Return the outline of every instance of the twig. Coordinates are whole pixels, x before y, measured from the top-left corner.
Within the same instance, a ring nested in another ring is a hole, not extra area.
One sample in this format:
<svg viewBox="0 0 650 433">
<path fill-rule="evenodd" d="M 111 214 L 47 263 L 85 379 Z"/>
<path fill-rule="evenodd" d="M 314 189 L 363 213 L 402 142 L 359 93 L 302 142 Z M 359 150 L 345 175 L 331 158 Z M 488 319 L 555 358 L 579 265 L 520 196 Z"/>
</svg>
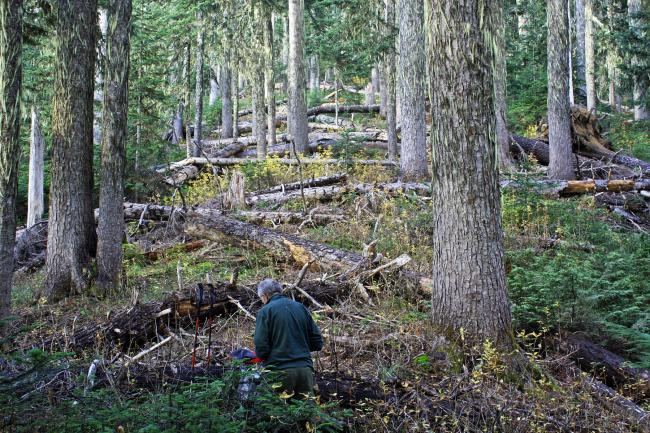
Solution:
<svg viewBox="0 0 650 433">
<path fill-rule="evenodd" d="M 256 317 L 243 307 L 239 301 L 229 295 L 228 296 L 228 300 L 229 298 L 230 302 L 237 306 L 246 316 L 250 318 L 254 321 L 256 321 Z"/>
<path fill-rule="evenodd" d="M 132 363 L 164 345 L 170 341 L 171 341 L 172 337 L 171 335 L 160 342 L 154 345 L 150 348 L 142 351 L 127 361 L 124 365 L 126 367 Z"/>
</svg>

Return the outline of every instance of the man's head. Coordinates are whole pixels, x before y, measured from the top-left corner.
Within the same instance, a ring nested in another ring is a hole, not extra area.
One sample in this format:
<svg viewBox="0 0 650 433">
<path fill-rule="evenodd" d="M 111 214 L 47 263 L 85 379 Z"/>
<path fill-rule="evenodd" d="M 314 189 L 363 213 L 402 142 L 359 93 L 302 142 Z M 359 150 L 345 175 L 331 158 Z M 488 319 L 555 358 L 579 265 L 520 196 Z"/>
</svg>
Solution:
<svg viewBox="0 0 650 433">
<path fill-rule="evenodd" d="M 274 294 L 282 294 L 282 287 L 280 283 L 273 279 L 267 278 L 260 282 L 257 287 L 257 293 L 260 298 L 264 304 L 268 303 L 268 302 Z"/>
</svg>

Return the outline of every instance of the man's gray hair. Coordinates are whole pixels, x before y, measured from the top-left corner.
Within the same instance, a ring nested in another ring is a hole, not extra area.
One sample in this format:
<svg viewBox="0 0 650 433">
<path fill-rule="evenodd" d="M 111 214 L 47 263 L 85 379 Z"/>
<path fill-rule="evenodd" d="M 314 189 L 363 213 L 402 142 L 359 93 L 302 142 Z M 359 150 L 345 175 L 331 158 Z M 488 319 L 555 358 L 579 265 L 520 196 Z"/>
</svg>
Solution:
<svg viewBox="0 0 650 433">
<path fill-rule="evenodd" d="M 275 280 L 271 278 L 266 278 L 258 284 L 257 288 L 257 292 L 258 296 L 266 295 L 270 297 L 275 293 L 282 293 L 282 287 L 280 283 Z"/>
</svg>

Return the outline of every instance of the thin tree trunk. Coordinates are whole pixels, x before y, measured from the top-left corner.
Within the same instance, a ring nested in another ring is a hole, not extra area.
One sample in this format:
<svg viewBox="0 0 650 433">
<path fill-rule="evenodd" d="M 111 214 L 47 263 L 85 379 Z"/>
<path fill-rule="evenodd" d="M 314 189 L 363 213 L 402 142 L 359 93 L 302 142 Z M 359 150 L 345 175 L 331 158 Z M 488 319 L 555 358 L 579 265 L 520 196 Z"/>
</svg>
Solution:
<svg viewBox="0 0 650 433">
<path fill-rule="evenodd" d="M 96 0 L 60 0 L 58 10 L 55 78 L 52 121 L 52 159 L 49 220 L 46 267 L 45 292 L 50 300 L 57 300 L 72 293 L 79 293 L 87 290 L 90 274 L 90 256 L 95 253 L 96 244 L 92 189 L 93 185 L 93 95 L 95 60 L 97 9 Z"/>
<path fill-rule="evenodd" d="M 575 0 L 575 10 L 576 32 L 576 71 L 577 85 L 582 88 L 586 82 L 585 57 L 585 0 Z"/>
<path fill-rule="evenodd" d="M 173 129 L 172 144 L 178 144 L 182 143 L 183 131 L 183 116 L 184 106 L 183 102 L 179 102 L 178 106 L 176 110 L 173 122 Z M 141 111 L 141 100 L 139 95 L 138 97 L 138 115 Z M 138 129 L 140 123 L 138 121 Z M 140 131 L 140 129 L 137 130 Z"/>
<path fill-rule="evenodd" d="M 229 138 L 233 137 L 233 101 L 232 97 L 233 93 L 231 81 L 232 81 L 232 75 L 230 65 L 230 51 L 228 48 L 224 54 L 224 64 L 222 68 L 220 91 L 221 89 L 222 115 L 222 121 L 221 138 Z"/>
<path fill-rule="evenodd" d="M 121 285 L 122 263 L 122 241 L 124 234 L 124 212 L 123 208 L 124 186 L 124 170 L 128 132 L 127 122 L 128 114 L 128 81 L 130 65 L 130 41 L 132 5 L 130 0 L 109 0 L 109 32 L 107 36 L 106 71 L 106 78 L 104 104 L 104 124 L 99 209 L 97 263 L 98 274 L 97 285 L 104 290 L 115 290 Z"/>
<path fill-rule="evenodd" d="M 402 141 L 400 167 L 402 181 L 416 181 L 425 179 L 429 176 L 428 169 L 425 116 L 425 86 L 424 82 L 426 78 L 425 59 L 424 12 L 424 0 L 401 0 L 401 6 L 399 29 L 400 48 L 399 52 L 400 100 L 402 120 L 401 127 L 401 135 Z"/>
<path fill-rule="evenodd" d="M 283 93 L 288 94 L 288 73 L 289 51 L 289 40 L 288 17 L 286 16 L 282 16 L 282 23 L 283 33 L 282 37 L 281 58 L 282 64 L 285 70 L 282 81 L 283 89 L 282 88 Z"/>
<path fill-rule="evenodd" d="M 547 45 L 548 57 L 548 92 L 547 99 L 550 155 L 549 176 L 554 179 L 570 180 L 575 178 L 572 162 L 571 122 L 568 91 L 568 58 L 567 54 L 569 33 L 567 14 L 567 4 L 565 0 L 549 0 L 547 5 L 548 35 Z"/>
<path fill-rule="evenodd" d="M 197 39 L 196 76 L 195 91 L 195 112 L 194 139 L 192 147 L 192 156 L 200 156 L 200 151 L 202 130 L 203 98 L 203 77 L 204 55 L 204 30 L 203 15 L 200 11 L 197 18 L 199 29 Z"/>
<path fill-rule="evenodd" d="M 383 60 L 386 92 L 386 115 L 387 123 L 388 145 L 389 160 L 393 161 L 397 159 L 396 102 L 396 57 L 394 51 L 390 50 Z M 395 23 L 395 0 L 385 0 L 385 18 L 388 25 L 393 27 Z"/>
<path fill-rule="evenodd" d="M 308 127 L 307 110 L 305 102 L 304 46 L 304 0 L 289 0 L 289 61 L 288 70 L 289 80 L 288 115 L 289 119 L 290 133 L 295 144 L 296 153 L 305 153 L 308 142 Z"/>
<path fill-rule="evenodd" d="M 36 107 L 32 105 L 31 112 L 30 158 L 29 162 L 28 197 L 28 210 L 26 226 L 29 228 L 41 220 L 44 212 L 44 159 L 45 143 L 41 128 L 38 111 Z"/>
<path fill-rule="evenodd" d="M 585 0 L 585 74 L 587 94 L 587 109 L 595 111 L 597 102 L 595 84 L 595 37 L 593 25 L 593 0 Z"/>
<path fill-rule="evenodd" d="M 185 127 L 186 153 L 188 157 L 192 157 L 192 136 L 190 128 L 191 102 L 191 43 L 189 38 L 185 45 L 184 60 L 184 100 L 185 122 Z"/>
<path fill-rule="evenodd" d="M 16 217 L 16 201 L 20 152 L 20 112 L 22 69 L 21 57 L 22 53 L 22 25 L 23 7 L 22 0 L 0 0 L 0 90 L 2 88 L 0 108 L 0 320 L 6 318 L 11 313 L 11 291 L 13 278 Z"/>
<path fill-rule="evenodd" d="M 319 69 L 319 63 L 318 56 L 312 55 L 309 59 L 309 88 L 310 92 L 317 92 L 320 90 Z"/>
<path fill-rule="evenodd" d="M 519 37 L 527 35 L 527 25 L 528 21 L 526 12 L 523 3 L 522 5 L 522 0 L 516 0 L 517 12 L 517 28 Z"/>
<path fill-rule="evenodd" d="M 233 117 L 233 133 L 232 137 L 236 139 L 239 137 L 238 119 L 239 101 L 239 73 L 237 69 L 232 70 L 231 83 L 231 92 L 233 103 L 233 107 L 231 116 Z"/>
<path fill-rule="evenodd" d="M 644 120 L 650 118 L 650 111 L 645 104 L 648 99 L 647 95 L 649 84 L 647 67 L 642 69 L 643 60 L 637 54 L 633 54 L 632 59 L 632 65 L 634 68 L 633 82 L 634 120 Z M 629 26 L 636 40 L 641 41 L 645 40 L 645 33 L 643 29 L 645 24 L 642 19 L 638 15 L 642 10 L 642 4 L 641 0 L 628 0 L 628 6 Z"/>
<path fill-rule="evenodd" d="M 106 51 L 108 24 L 108 11 L 101 6 L 98 10 L 99 28 L 101 36 L 99 45 L 98 54 L 95 77 L 95 83 L 94 100 L 99 103 L 99 108 L 94 112 L 93 135 L 94 145 L 101 145 L 102 139 L 103 108 L 105 71 L 104 70 L 104 60 L 106 55 Z"/>
<path fill-rule="evenodd" d="M 615 64 L 616 52 L 615 45 L 610 41 L 607 48 L 607 69 L 609 85 L 609 93 L 608 98 L 611 112 L 618 111 L 616 95 L 616 89 L 617 73 Z M 607 5 L 608 25 L 610 33 L 612 35 L 615 30 L 614 25 L 614 11 L 613 0 L 609 0 Z"/>
<path fill-rule="evenodd" d="M 276 136 L 276 118 L 275 95 L 274 53 L 273 28 L 273 16 L 270 10 L 267 13 L 267 18 L 264 31 L 265 61 L 264 75 L 265 85 L 265 93 L 267 113 L 268 146 L 275 146 L 277 141 Z"/>
<path fill-rule="evenodd" d="M 209 106 L 213 106 L 216 102 L 218 98 L 220 91 L 219 84 L 217 80 L 214 68 L 209 68 L 210 72 L 210 77 L 209 81 L 210 85 L 209 100 Z M 223 71 L 222 73 L 219 75 L 223 75 Z M 222 68 L 217 68 L 220 69 Z"/>
<path fill-rule="evenodd" d="M 571 32 L 572 17 L 571 16 L 571 0 L 567 0 L 567 10 L 569 31 L 568 46 L 568 69 L 569 73 L 568 77 L 569 81 L 569 100 L 570 106 L 575 105 L 574 93 L 573 72 L 573 52 Z"/>
<path fill-rule="evenodd" d="M 436 287 L 432 292 L 433 323 L 455 337 L 460 330 L 471 343 L 483 342 L 487 339 L 497 344 L 507 346 L 511 344 L 511 317 L 505 282 L 503 236 L 501 226 L 496 145 L 493 81 L 495 64 L 494 51 L 499 9 L 498 3 L 473 0 L 452 3 L 445 0 L 427 0 L 430 37 L 427 57 L 432 91 L 433 193 L 433 277 Z"/>
<path fill-rule="evenodd" d="M 507 110 L 506 93 L 506 52 L 504 8 L 504 0 L 498 0 L 496 7 L 497 11 L 495 15 L 496 20 L 495 47 L 495 71 L 494 84 L 495 102 L 496 130 L 499 153 L 499 161 L 501 169 L 506 169 L 512 166 L 509 150 L 510 148 L 510 135 L 508 131 L 506 115 Z"/>
<path fill-rule="evenodd" d="M 385 69 L 386 69 L 383 61 L 377 65 L 378 73 L 379 90 L 380 108 L 380 115 L 386 117 L 387 101 L 388 96 L 387 93 L 387 87 Z"/>
<path fill-rule="evenodd" d="M 253 133 L 256 137 L 257 149 L 257 157 L 260 159 L 265 159 L 267 150 L 266 133 L 266 122 L 267 120 L 264 93 L 264 73 L 262 59 L 259 59 L 254 66 L 253 76 L 251 77 L 252 91 L 253 125 Z"/>
</svg>

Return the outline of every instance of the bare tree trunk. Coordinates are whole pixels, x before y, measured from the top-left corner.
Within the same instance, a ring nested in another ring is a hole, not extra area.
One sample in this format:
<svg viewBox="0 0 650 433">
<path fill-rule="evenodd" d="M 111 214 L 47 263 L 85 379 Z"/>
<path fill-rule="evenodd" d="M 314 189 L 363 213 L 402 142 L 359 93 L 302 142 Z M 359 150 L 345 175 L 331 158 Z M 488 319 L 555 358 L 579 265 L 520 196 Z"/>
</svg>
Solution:
<svg viewBox="0 0 650 433">
<path fill-rule="evenodd" d="M 106 52 L 106 45 L 108 26 L 108 13 L 106 9 L 101 6 L 98 10 L 99 28 L 101 37 L 98 49 L 97 65 L 95 75 L 95 82 L 94 101 L 99 103 L 99 108 L 94 112 L 93 135 L 94 145 L 101 145 L 102 139 L 103 106 L 104 78 L 105 71 L 103 71 Z"/>
<path fill-rule="evenodd" d="M 527 23 L 528 21 L 524 6 L 522 3 L 522 0 L 516 0 L 517 12 L 517 27 L 519 36 L 527 36 Z"/>
<path fill-rule="evenodd" d="M 232 88 L 231 93 L 233 100 L 233 107 L 232 111 L 233 123 L 233 133 L 232 137 L 236 139 L 239 137 L 238 119 L 239 101 L 239 73 L 237 69 L 232 70 L 231 83 Z"/>
<path fill-rule="evenodd" d="M 377 65 L 378 75 L 379 88 L 380 110 L 380 115 L 386 117 L 387 101 L 388 96 L 387 93 L 387 86 L 385 72 L 385 66 L 383 61 Z"/>
<path fill-rule="evenodd" d="M 281 58 L 282 64 L 285 68 L 285 72 L 283 75 L 282 86 L 283 84 L 283 93 L 288 94 L 288 74 L 289 52 L 289 41 L 288 16 L 282 16 L 282 23 L 283 33 L 282 37 Z"/>
<path fill-rule="evenodd" d="M 395 83 L 396 69 L 396 56 L 392 49 L 384 58 L 383 66 L 384 70 L 386 93 L 386 114 L 387 124 L 389 160 L 393 161 L 397 159 L 396 104 L 396 87 Z M 395 0 L 385 0 L 385 18 L 388 25 L 394 26 L 395 22 Z"/>
<path fill-rule="evenodd" d="M 585 0 L 585 65 L 587 97 L 587 109 L 595 111 L 597 102 L 595 84 L 595 36 L 593 26 L 593 0 Z"/>
<path fill-rule="evenodd" d="M 309 59 L 309 88 L 310 92 L 318 92 L 320 89 L 320 80 L 319 63 L 318 56 L 312 55 Z"/>
<path fill-rule="evenodd" d="M 230 50 L 227 49 L 224 55 L 224 63 L 221 75 L 221 87 L 220 85 L 222 108 L 221 117 L 222 123 L 221 138 L 229 138 L 233 137 L 233 110 L 232 87 L 231 81 L 232 81 L 230 62 Z"/>
<path fill-rule="evenodd" d="M 215 69 L 212 67 L 210 67 L 210 77 L 209 82 L 210 86 L 209 99 L 209 106 L 213 106 L 217 101 L 220 90 L 219 84 L 216 77 Z M 217 68 L 217 72 L 220 68 Z M 223 76 L 223 73 L 219 74 Z"/>
<path fill-rule="evenodd" d="M 192 144 L 192 135 L 190 132 L 191 99 L 191 43 L 189 38 L 185 45 L 184 60 L 184 99 L 185 125 L 186 153 L 187 157 L 191 157 L 193 153 Z"/>
<path fill-rule="evenodd" d="M 115 290 L 121 285 L 122 263 L 122 242 L 124 235 L 124 211 L 123 207 L 124 187 L 124 170 L 128 132 L 128 81 L 130 65 L 130 41 L 132 0 L 109 0 L 109 32 L 107 36 L 106 79 L 104 101 L 104 129 L 102 147 L 102 157 L 98 230 L 97 266 L 98 272 L 97 285 L 104 290 Z"/>
<path fill-rule="evenodd" d="M 616 52 L 615 45 L 610 41 L 607 48 L 607 56 L 606 60 L 607 64 L 607 70 L 609 85 L 609 93 L 608 98 L 611 112 L 619 111 L 617 105 L 616 91 L 617 73 L 615 64 Z M 615 31 L 614 24 L 614 11 L 613 0 L 609 0 L 607 5 L 608 25 L 610 33 L 611 35 Z"/>
<path fill-rule="evenodd" d="M 496 147 L 495 120 L 492 78 L 495 72 L 494 41 L 498 31 L 496 14 L 500 12 L 498 3 L 473 0 L 450 2 L 443 0 L 428 0 L 427 16 L 430 35 L 427 57 L 433 97 L 432 101 L 433 197 L 433 280 L 436 286 L 432 293 L 433 319 L 435 325 L 456 337 L 458 331 L 464 332 L 466 339 L 473 343 L 489 340 L 503 346 L 511 345 L 511 317 L 505 282 L 503 235 L 501 227 Z"/>
<path fill-rule="evenodd" d="M 290 133 L 295 144 L 296 151 L 300 153 L 305 153 L 308 142 L 308 127 L 307 110 L 305 102 L 304 46 L 304 0 L 289 0 L 289 61 L 288 70 L 289 82 L 288 113 Z"/>
<path fill-rule="evenodd" d="M 0 62 L 0 90 L 2 88 L 0 108 L 0 320 L 6 318 L 11 313 L 11 291 L 13 278 L 16 217 L 16 201 L 20 152 L 20 108 L 22 76 L 22 25 L 23 7 L 22 0 L 1 0 L 0 5 Z"/>
<path fill-rule="evenodd" d="M 183 102 L 179 102 L 173 121 L 173 129 L 172 144 L 179 144 L 182 142 L 183 132 L 183 115 L 184 107 Z M 141 110 L 140 96 L 138 96 L 138 114 L 140 114 Z M 138 125 L 139 128 L 139 122 Z"/>
<path fill-rule="evenodd" d="M 265 159 L 267 150 L 266 133 L 266 122 L 267 118 L 266 113 L 266 109 L 264 101 L 264 74 L 263 65 L 261 61 L 256 61 L 254 68 L 253 76 L 251 77 L 252 91 L 253 124 L 253 133 L 256 137 L 257 149 L 257 157 L 260 159 Z"/>
<path fill-rule="evenodd" d="M 90 256 L 95 253 L 96 244 L 92 189 L 93 185 L 93 97 L 95 58 L 97 10 L 97 0 L 60 0 L 58 10 L 55 80 L 52 121 L 52 169 L 46 267 L 45 292 L 50 300 L 57 300 L 72 293 L 79 293 L 87 290 L 90 274 Z"/>
<path fill-rule="evenodd" d="M 38 111 L 36 107 L 32 105 L 31 112 L 30 158 L 29 162 L 28 197 L 28 210 L 26 227 L 31 227 L 42 219 L 44 211 L 44 159 L 45 143 L 41 128 Z"/>
<path fill-rule="evenodd" d="M 567 14 L 567 4 L 565 0 L 549 0 L 547 4 L 547 16 L 548 38 L 547 42 L 548 60 L 548 92 L 547 99 L 550 155 L 549 176 L 554 179 L 570 180 L 576 178 L 572 163 L 571 121 L 568 91 L 568 58 L 567 54 L 569 33 Z"/>
<path fill-rule="evenodd" d="M 573 72 L 573 52 L 571 32 L 571 25 L 572 21 L 571 14 L 571 0 L 567 0 L 567 10 L 569 31 L 568 46 L 568 66 L 569 94 L 569 101 L 571 107 L 575 105 L 574 93 Z"/>
<path fill-rule="evenodd" d="M 510 136 L 507 126 L 506 113 L 507 109 L 506 94 L 506 52 L 504 8 L 504 4 L 503 0 L 498 0 L 496 7 L 497 11 L 495 15 L 496 20 L 495 47 L 495 67 L 494 86 L 495 102 L 496 130 L 499 153 L 499 161 L 501 169 L 506 169 L 512 166 L 509 150 L 510 148 Z"/>
<path fill-rule="evenodd" d="M 399 29 L 400 48 L 399 52 L 400 100 L 402 119 L 401 135 L 402 139 L 400 167 L 402 181 L 416 181 L 426 179 L 429 175 L 428 170 L 425 115 L 425 87 L 424 83 L 426 75 L 425 62 L 424 11 L 423 0 L 400 0 L 401 7 Z"/>
<path fill-rule="evenodd" d="M 264 32 L 265 62 L 264 74 L 266 106 L 267 112 L 268 146 L 275 146 L 277 141 L 276 136 L 276 118 L 275 95 L 274 53 L 273 28 L 273 17 L 272 12 L 268 9 Z"/>
<path fill-rule="evenodd" d="M 575 0 L 576 41 L 576 74 L 578 87 L 583 88 L 586 82 L 585 59 L 585 0 Z"/>
<path fill-rule="evenodd" d="M 204 55 L 204 25 L 202 12 L 199 12 L 197 18 L 199 29 L 197 37 L 197 49 L 196 72 L 195 95 L 195 111 L 194 140 L 192 146 L 192 156 L 200 156 L 200 152 L 202 129 L 203 90 L 203 77 Z"/>
<path fill-rule="evenodd" d="M 645 104 L 648 100 L 647 95 L 649 84 L 647 66 L 644 71 L 640 66 L 643 61 L 636 53 L 632 58 L 632 66 L 636 69 L 633 78 L 634 120 L 644 120 L 650 118 L 650 111 Z M 642 10 L 642 4 L 641 0 L 628 0 L 628 7 L 629 25 L 632 32 L 637 40 L 643 41 L 645 36 L 644 25 L 646 24 L 638 15 Z"/>
</svg>

